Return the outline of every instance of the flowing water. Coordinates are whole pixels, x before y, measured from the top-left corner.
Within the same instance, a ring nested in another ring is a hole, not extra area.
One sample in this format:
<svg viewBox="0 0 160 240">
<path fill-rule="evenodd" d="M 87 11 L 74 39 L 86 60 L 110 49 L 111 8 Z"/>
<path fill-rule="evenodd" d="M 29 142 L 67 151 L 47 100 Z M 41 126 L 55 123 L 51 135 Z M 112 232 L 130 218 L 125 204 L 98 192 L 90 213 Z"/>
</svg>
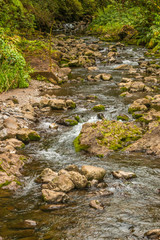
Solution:
<svg viewBox="0 0 160 240">
<path fill-rule="evenodd" d="M 120 114 L 127 114 L 128 105 L 132 100 L 125 100 L 119 97 L 120 92 L 117 85 L 122 76 L 122 70 L 113 70 L 118 65 L 103 63 L 97 60 L 97 64 L 99 68 L 95 75 L 101 72 L 111 73 L 113 76 L 113 80 L 109 82 L 102 81 L 92 83 L 85 81 L 79 83 L 72 81 L 66 84 L 61 89 L 48 93 L 75 100 L 78 107 L 74 110 L 69 110 L 65 112 L 58 111 L 53 113 L 46 117 L 41 117 L 37 130 L 41 133 L 42 137 L 40 143 L 34 143 L 27 145 L 24 153 L 30 158 L 30 162 L 26 164 L 23 171 L 24 177 L 22 180 L 25 186 L 13 195 L 5 191 L 0 191 L 0 235 L 6 239 L 47 239 L 60 240 L 64 239 L 73 240 L 84 240 L 119 239 L 138 240 L 142 239 L 145 232 L 151 229 L 160 227 L 160 203 L 157 191 L 160 181 L 160 159 L 140 153 L 134 154 L 121 153 L 121 152 L 114 153 L 104 158 L 99 158 L 83 153 L 76 153 L 73 145 L 73 141 L 80 131 L 83 123 L 97 121 L 97 114 L 90 109 L 96 104 L 104 104 L 106 108 L 104 114 L 107 119 L 115 119 Z M 108 197 L 97 197 L 105 204 L 105 211 L 99 211 L 89 208 L 89 202 L 96 197 L 91 190 L 75 191 L 70 193 L 71 201 L 64 209 L 47 212 L 40 210 L 44 203 L 41 196 L 41 186 L 34 181 L 44 168 L 48 167 L 57 171 L 70 164 L 77 164 L 79 167 L 85 164 L 104 167 L 107 171 L 105 179 L 108 185 L 108 190 L 112 191 L 115 195 Z M 127 46 L 123 50 L 119 49 L 121 62 L 136 66 L 138 59 L 144 56 L 145 49 L 132 46 Z M 69 127 L 59 126 L 59 130 L 49 130 L 49 124 L 62 116 L 72 116 L 79 115 L 82 122 L 73 127 Z M 138 177 L 129 181 L 117 180 L 112 177 L 111 172 L 114 170 L 122 170 L 135 172 Z M 38 223 L 35 231 L 27 229 L 23 229 L 22 221 L 28 219 L 34 220 Z M 84 68 L 74 68 L 72 71 L 72 79 L 79 76 L 84 79 L 88 73 Z M 96 103 L 88 102 L 85 97 L 89 95 L 97 95 Z M 107 46 L 103 42 L 101 45 L 103 55 L 107 55 Z M 98 40 L 92 37 L 82 38 L 88 43 L 94 42 Z"/>
</svg>

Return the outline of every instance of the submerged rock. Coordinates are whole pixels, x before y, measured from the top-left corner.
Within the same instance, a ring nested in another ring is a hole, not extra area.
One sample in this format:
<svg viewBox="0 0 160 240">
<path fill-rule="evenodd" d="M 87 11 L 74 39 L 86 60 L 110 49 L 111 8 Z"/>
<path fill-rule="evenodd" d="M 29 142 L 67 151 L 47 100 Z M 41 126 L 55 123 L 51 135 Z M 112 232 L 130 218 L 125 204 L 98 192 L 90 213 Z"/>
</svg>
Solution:
<svg viewBox="0 0 160 240">
<path fill-rule="evenodd" d="M 99 210 L 103 210 L 104 209 L 104 205 L 98 200 L 91 200 L 91 203 L 90 201 L 89 206 L 95 209 Z"/>
<path fill-rule="evenodd" d="M 115 178 L 119 178 L 128 179 L 126 180 L 133 178 L 137 177 L 136 176 L 136 174 L 132 172 L 127 172 L 119 170 L 120 171 L 113 171 L 112 173 Z"/>
<path fill-rule="evenodd" d="M 142 130 L 132 123 L 126 122 L 128 123 L 123 123 L 119 121 L 115 121 L 103 120 L 104 121 L 99 121 L 95 123 L 85 123 L 82 127 L 82 129 L 79 136 L 74 140 L 74 144 L 76 151 L 79 151 L 84 150 L 95 155 L 102 157 L 108 154 L 112 151 L 114 150 L 118 150 L 122 149 L 128 145 L 132 143 L 130 142 L 139 139 L 142 135 Z"/>
</svg>

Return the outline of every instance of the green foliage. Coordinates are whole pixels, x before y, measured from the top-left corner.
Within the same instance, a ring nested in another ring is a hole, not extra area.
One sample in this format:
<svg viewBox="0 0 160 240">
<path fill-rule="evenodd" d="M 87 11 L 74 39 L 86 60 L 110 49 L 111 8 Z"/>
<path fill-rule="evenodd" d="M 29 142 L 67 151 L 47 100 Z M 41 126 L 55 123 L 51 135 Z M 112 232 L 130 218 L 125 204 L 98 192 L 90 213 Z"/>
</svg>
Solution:
<svg viewBox="0 0 160 240">
<path fill-rule="evenodd" d="M 8 39 L 4 34 L 3 30 L 1 28 L 0 37 L 0 92 L 5 91 L 6 91 L 11 88 L 17 88 L 17 87 L 21 88 L 28 87 L 29 74 L 28 73 L 25 60 L 21 53 L 18 51 L 14 43 L 12 38 Z"/>
</svg>

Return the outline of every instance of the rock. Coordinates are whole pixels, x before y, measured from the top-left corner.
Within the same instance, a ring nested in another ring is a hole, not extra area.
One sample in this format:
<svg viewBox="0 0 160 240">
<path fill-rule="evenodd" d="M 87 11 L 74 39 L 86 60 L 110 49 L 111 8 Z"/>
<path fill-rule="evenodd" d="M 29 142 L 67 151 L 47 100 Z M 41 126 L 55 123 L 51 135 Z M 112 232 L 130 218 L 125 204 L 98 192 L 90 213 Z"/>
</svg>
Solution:
<svg viewBox="0 0 160 240">
<path fill-rule="evenodd" d="M 89 206 L 95 209 L 99 210 L 103 210 L 104 208 L 103 204 L 98 200 L 92 200 L 89 204 Z"/>
<path fill-rule="evenodd" d="M 129 70 L 132 66 L 131 65 L 123 64 L 121 65 L 119 65 L 119 66 L 114 69 L 116 70 Z"/>
<path fill-rule="evenodd" d="M 130 118 L 126 115 L 119 115 L 118 117 L 117 115 L 117 120 L 128 121 L 129 119 Z"/>
<path fill-rule="evenodd" d="M 50 129 L 58 129 L 58 125 L 55 123 L 51 123 L 49 126 Z"/>
<path fill-rule="evenodd" d="M 81 65 L 78 60 L 73 60 L 68 63 L 69 67 L 80 67 Z"/>
<path fill-rule="evenodd" d="M 42 189 L 42 195 L 44 200 L 48 202 L 59 203 L 64 203 L 68 201 L 69 200 L 69 196 L 66 194 L 62 192 L 57 192 L 52 190 L 46 189 Z"/>
<path fill-rule="evenodd" d="M 67 175 L 63 174 L 60 175 L 56 177 L 48 184 L 48 188 L 55 191 L 68 192 L 74 189 L 75 185 L 74 184 L 72 180 L 71 182 L 70 176 L 68 177 Z"/>
<path fill-rule="evenodd" d="M 117 55 L 117 53 L 116 52 L 112 52 L 112 51 L 108 53 L 107 56 L 109 59 Z"/>
<path fill-rule="evenodd" d="M 101 104 L 97 104 L 99 105 L 95 105 L 92 109 L 97 112 L 104 111 L 105 111 L 105 106 Z"/>
<path fill-rule="evenodd" d="M 49 101 L 49 103 L 50 107 L 54 110 L 64 110 L 66 108 L 66 104 L 65 100 L 59 99 L 53 99 Z"/>
<path fill-rule="evenodd" d="M 19 126 L 17 122 L 17 119 L 13 117 L 10 117 L 4 120 L 4 126 L 7 128 L 16 130 L 20 127 Z"/>
<path fill-rule="evenodd" d="M 61 209 L 65 208 L 67 206 L 64 204 L 56 204 L 48 205 L 48 204 L 43 206 L 42 205 L 40 209 L 45 212 L 49 212 Z"/>
<path fill-rule="evenodd" d="M 94 77 L 94 78 L 96 81 L 100 81 L 102 78 L 102 74 L 99 74 Z"/>
<path fill-rule="evenodd" d="M 79 173 L 77 172 L 71 171 L 69 172 L 70 178 L 74 184 L 77 189 L 82 189 L 86 187 L 88 183 L 87 178 Z"/>
<path fill-rule="evenodd" d="M 44 183 L 48 183 L 52 181 L 52 180 L 58 176 L 58 173 L 57 173 L 53 171 L 49 168 L 45 168 L 37 179 L 38 182 Z"/>
<path fill-rule="evenodd" d="M 74 126 L 78 124 L 78 121 L 74 119 L 64 118 L 62 118 L 58 120 L 57 123 L 65 126 Z"/>
<path fill-rule="evenodd" d="M 64 169 L 68 171 L 80 172 L 79 168 L 75 165 L 73 163 L 72 165 L 69 165 Z"/>
<path fill-rule="evenodd" d="M 85 175 L 88 180 L 92 180 L 94 179 L 100 181 L 102 181 L 106 173 L 106 170 L 100 167 L 98 167 L 87 165 L 83 165 L 81 169 L 82 173 Z"/>
<path fill-rule="evenodd" d="M 75 109 L 76 107 L 76 103 L 73 101 L 69 99 L 67 100 L 66 101 L 66 105 L 68 109 Z"/>
<path fill-rule="evenodd" d="M 103 73 L 101 76 L 102 80 L 104 81 L 108 81 L 112 79 L 112 75 L 110 74 Z"/>
<path fill-rule="evenodd" d="M 98 69 L 98 67 L 88 67 L 88 71 L 97 71 Z"/>
<path fill-rule="evenodd" d="M 13 146 L 17 151 L 17 149 L 21 149 L 25 147 L 25 144 L 23 142 L 13 138 L 9 139 L 7 139 L 6 142 L 7 144 Z"/>
<path fill-rule="evenodd" d="M 25 143 L 28 143 L 30 141 L 39 141 L 40 139 L 40 135 L 35 131 L 27 128 L 23 128 L 20 130 L 18 130 L 16 135 L 17 139 Z"/>
<path fill-rule="evenodd" d="M 80 151 L 83 150 L 95 155 L 99 157 L 102 157 L 108 155 L 111 151 L 115 150 L 119 150 L 122 149 L 128 145 L 132 143 L 130 142 L 139 139 L 142 135 L 142 130 L 132 123 L 129 122 L 125 123 L 119 121 L 115 121 L 103 120 L 104 121 L 99 121 L 95 123 L 87 123 L 83 124 L 82 129 L 79 136 L 74 140 L 74 144 L 76 151 Z"/>
<path fill-rule="evenodd" d="M 107 183 L 103 182 L 100 183 L 96 186 L 99 188 L 104 188 L 108 187 Z"/>
<path fill-rule="evenodd" d="M 96 191 L 96 195 L 104 197 L 107 197 L 113 195 L 113 192 L 103 189 L 104 190 L 101 190 L 97 192 Z"/>
<path fill-rule="evenodd" d="M 144 235 L 149 239 L 159 240 L 160 238 L 160 229 L 155 229 L 151 230 L 145 233 Z"/>
<path fill-rule="evenodd" d="M 143 91 L 145 90 L 145 84 L 142 82 L 136 81 L 138 82 L 135 81 L 134 83 L 133 81 L 130 87 L 130 92 L 134 92 Z"/>
<path fill-rule="evenodd" d="M 98 119 L 104 120 L 105 118 L 104 114 L 102 113 L 98 113 L 97 116 Z"/>
<path fill-rule="evenodd" d="M 134 143 L 129 146 L 128 145 L 127 151 L 132 152 L 146 152 L 148 154 L 159 156 L 160 156 L 160 125 L 157 126 L 151 129 L 147 132 L 145 133 L 143 137 Z"/>
<path fill-rule="evenodd" d="M 27 228 L 31 229 L 36 227 L 37 224 L 36 221 L 30 220 L 25 220 L 24 222 L 26 226 L 26 228 Z"/>
<path fill-rule="evenodd" d="M 115 178 L 119 178 L 128 179 L 126 180 L 133 178 L 137 177 L 136 176 L 136 174 L 132 172 L 127 172 L 119 170 L 120 171 L 113 171 L 112 173 Z"/>
<path fill-rule="evenodd" d="M 157 83 L 158 80 L 156 80 L 158 79 L 152 76 L 149 77 L 145 77 L 144 80 L 146 82 L 150 82 Z"/>
</svg>

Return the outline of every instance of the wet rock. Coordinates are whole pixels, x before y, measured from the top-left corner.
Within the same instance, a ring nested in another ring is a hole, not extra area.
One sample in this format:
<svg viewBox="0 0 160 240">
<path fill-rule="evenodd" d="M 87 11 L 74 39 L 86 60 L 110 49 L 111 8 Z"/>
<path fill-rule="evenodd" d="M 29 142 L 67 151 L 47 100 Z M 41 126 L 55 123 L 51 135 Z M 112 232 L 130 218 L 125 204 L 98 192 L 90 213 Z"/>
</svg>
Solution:
<svg viewBox="0 0 160 240">
<path fill-rule="evenodd" d="M 107 74 L 103 73 L 101 76 L 102 80 L 104 81 L 108 81 L 112 79 L 112 75 L 111 74 Z"/>
<path fill-rule="evenodd" d="M 109 185 L 106 184 L 108 183 L 102 182 L 98 184 L 97 187 L 100 188 L 105 188 Z"/>
<path fill-rule="evenodd" d="M 98 113 L 97 116 L 97 118 L 102 120 L 106 118 L 105 117 L 103 113 Z"/>
<path fill-rule="evenodd" d="M 22 128 L 24 129 L 18 130 L 16 135 L 17 139 L 25 143 L 28 143 L 30 141 L 38 141 L 40 140 L 40 136 L 36 131 L 26 128 Z"/>
<path fill-rule="evenodd" d="M 49 101 L 49 103 L 50 107 L 54 110 L 64 110 L 66 108 L 66 104 L 65 100 L 59 99 L 53 99 Z"/>
<path fill-rule="evenodd" d="M 66 174 L 62 174 L 56 177 L 48 184 L 48 188 L 55 191 L 68 192 L 69 192 L 73 189 L 74 189 L 75 186 L 73 182 L 70 178 L 70 174 L 68 177 Z"/>
<path fill-rule="evenodd" d="M 134 141 L 138 139 L 142 136 L 142 129 L 139 128 L 132 123 L 123 123 L 119 121 L 114 121 L 102 120 L 104 121 L 99 121 L 95 123 L 87 123 L 83 124 L 82 129 L 79 136 L 74 140 L 74 144 L 76 151 L 79 151 L 84 150 L 97 156 L 102 157 L 109 154 L 111 151 L 121 149 L 131 143 L 130 142 L 130 141 Z M 103 129 L 103 132 L 100 130 Z"/>
<path fill-rule="evenodd" d="M 148 77 L 145 77 L 144 80 L 146 82 L 157 83 L 158 80 L 156 80 L 158 79 L 152 76 Z"/>
<path fill-rule="evenodd" d="M 65 126 L 74 126 L 78 124 L 78 121 L 74 119 L 66 118 L 62 118 L 58 120 L 57 123 Z"/>
<path fill-rule="evenodd" d="M 71 171 L 69 172 L 70 178 L 71 179 L 75 186 L 75 188 L 80 189 L 82 189 L 86 187 L 88 183 L 87 178 L 79 173 L 77 172 Z"/>
<path fill-rule="evenodd" d="M 101 104 L 97 104 L 99 105 L 95 105 L 92 109 L 97 112 L 104 111 L 105 111 L 105 106 Z"/>
<path fill-rule="evenodd" d="M 52 190 L 46 189 L 42 189 L 42 195 L 44 200 L 48 202 L 59 203 L 64 203 L 68 201 L 69 200 L 69 196 L 63 192 L 57 192 Z"/>
<path fill-rule="evenodd" d="M 30 220 L 25 220 L 24 222 L 26 226 L 26 228 L 35 228 L 37 225 L 36 221 Z"/>
<path fill-rule="evenodd" d="M 115 70 L 128 70 L 132 67 L 131 66 L 126 64 L 123 64 L 115 68 Z"/>
<path fill-rule="evenodd" d="M 127 172 L 119 170 L 120 171 L 113 171 L 112 174 L 115 178 L 119 178 L 128 179 L 126 180 L 133 178 L 137 177 L 136 176 L 136 174 L 132 172 Z"/>
<path fill-rule="evenodd" d="M 126 115 L 119 115 L 118 117 L 117 115 L 117 120 L 128 121 L 129 119 L 130 118 Z"/>
<path fill-rule="evenodd" d="M 58 125 L 55 123 L 51 123 L 49 126 L 50 129 L 58 129 Z"/>
<path fill-rule="evenodd" d="M 89 204 L 89 206 L 95 209 L 99 210 L 103 210 L 104 209 L 104 205 L 98 200 L 92 200 Z"/>
<path fill-rule="evenodd" d="M 67 100 L 66 101 L 66 105 L 68 109 L 75 109 L 76 107 L 76 103 L 73 101 L 69 99 Z"/>
<path fill-rule="evenodd" d="M 88 67 L 88 70 L 91 71 L 97 71 L 98 69 L 98 67 Z"/>
<path fill-rule="evenodd" d="M 37 179 L 36 181 L 42 183 L 48 183 L 52 181 L 52 180 L 58 176 L 58 173 L 57 173 L 53 171 L 49 168 L 45 168 Z"/>
<path fill-rule="evenodd" d="M 106 173 L 106 170 L 100 167 L 98 167 L 87 165 L 83 165 L 81 169 L 82 173 L 85 175 L 88 180 L 92 180 L 94 179 L 100 181 L 102 181 Z"/>
<path fill-rule="evenodd" d="M 160 238 L 160 229 L 155 229 L 151 230 L 145 233 L 144 235 L 149 239 L 159 240 Z"/>
<path fill-rule="evenodd" d="M 40 207 L 41 210 L 45 212 L 49 212 L 61 209 L 65 208 L 67 206 L 64 204 L 54 204 L 50 205 L 45 205 Z"/>
<path fill-rule="evenodd" d="M 89 186 L 92 187 L 97 187 L 99 181 L 94 179 L 90 181 L 89 182 Z"/>
<path fill-rule="evenodd" d="M 157 126 L 151 129 L 147 132 L 145 133 L 143 137 L 136 142 L 131 145 L 127 148 L 127 151 L 132 152 L 146 152 L 148 154 L 160 156 L 160 126 Z"/>
<path fill-rule="evenodd" d="M 73 163 L 72 165 L 69 165 L 64 169 L 68 171 L 80 172 L 79 168 L 75 165 Z"/>
<path fill-rule="evenodd" d="M 113 192 L 103 189 L 104 190 L 101 190 L 97 192 L 96 191 L 96 195 L 104 197 L 107 197 L 113 195 Z"/>
</svg>

